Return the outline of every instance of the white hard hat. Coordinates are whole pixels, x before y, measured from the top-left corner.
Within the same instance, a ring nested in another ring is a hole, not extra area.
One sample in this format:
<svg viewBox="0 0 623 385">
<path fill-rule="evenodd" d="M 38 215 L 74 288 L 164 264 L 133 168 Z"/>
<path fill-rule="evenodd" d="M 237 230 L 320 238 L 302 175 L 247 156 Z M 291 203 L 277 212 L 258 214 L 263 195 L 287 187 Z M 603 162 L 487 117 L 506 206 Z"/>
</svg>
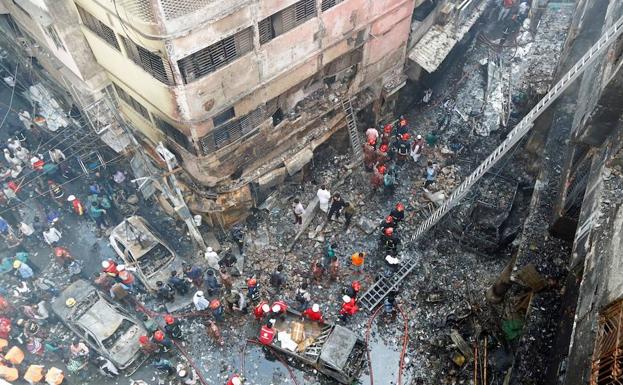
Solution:
<svg viewBox="0 0 623 385">
<path fill-rule="evenodd" d="M 207 247 L 207 252 L 211 252 L 214 250 L 210 247 Z"/>
<path fill-rule="evenodd" d="M 104 260 L 103 262 L 102 260 L 101 266 L 105 269 L 109 267 L 110 267 L 110 262 L 106 260 Z"/>
<path fill-rule="evenodd" d="M 202 297 L 204 296 L 204 292 L 202 291 L 197 291 L 196 294 L 197 296 Z"/>
<path fill-rule="evenodd" d="M 277 304 L 272 306 L 272 311 L 276 313 L 276 312 L 280 312 L 281 310 L 281 306 Z"/>
<path fill-rule="evenodd" d="M 118 270 L 116 271 L 124 271 L 126 268 L 127 267 L 123 264 L 119 264 L 116 269 Z"/>
<path fill-rule="evenodd" d="M 261 308 L 262 310 L 262 311 L 266 313 L 270 311 L 270 306 L 268 304 L 264 304 L 264 306 L 263 304 Z"/>
<path fill-rule="evenodd" d="M 70 195 L 67 199 L 67 201 L 71 202 L 75 200 L 77 198 L 73 195 Z"/>
<path fill-rule="evenodd" d="M 179 377 L 184 377 L 188 374 L 187 373 L 185 369 L 180 369 L 177 374 L 178 374 Z"/>
<path fill-rule="evenodd" d="M 240 378 L 239 377 L 236 377 L 232 378 L 232 384 L 235 385 L 241 385 L 242 383 Z"/>
<path fill-rule="evenodd" d="M 351 301 L 351 297 L 347 295 L 344 295 L 342 298 L 345 303 L 347 303 Z"/>
<path fill-rule="evenodd" d="M 416 137 L 418 140 L 423 138 L 422 137 L 421 135 L 417 135 L 417 137 Z"/>
<path fill-rule="evenodd" d="M 320 309 L 318 304 L 313 304 L 312 307 L 312 311 L 315 312 L 319 312 Z"/>
</svg>

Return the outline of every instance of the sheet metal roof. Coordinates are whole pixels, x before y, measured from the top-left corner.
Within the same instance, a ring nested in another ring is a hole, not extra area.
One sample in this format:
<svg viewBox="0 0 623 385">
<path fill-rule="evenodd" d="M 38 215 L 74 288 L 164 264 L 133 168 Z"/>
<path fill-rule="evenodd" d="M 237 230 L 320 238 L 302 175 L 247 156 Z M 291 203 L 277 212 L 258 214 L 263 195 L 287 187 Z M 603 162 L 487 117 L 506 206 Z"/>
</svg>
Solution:
<svg viewBox="0 0 623 385">
<path fill-rule="evenodd" d="M 320 357 L 321 360 L 339 370 L 343 369 L 357 341 L 357 336 L 350 330 L 339 325 L 335 325 L 334 329 L 323 346 Z"/>
</svg>

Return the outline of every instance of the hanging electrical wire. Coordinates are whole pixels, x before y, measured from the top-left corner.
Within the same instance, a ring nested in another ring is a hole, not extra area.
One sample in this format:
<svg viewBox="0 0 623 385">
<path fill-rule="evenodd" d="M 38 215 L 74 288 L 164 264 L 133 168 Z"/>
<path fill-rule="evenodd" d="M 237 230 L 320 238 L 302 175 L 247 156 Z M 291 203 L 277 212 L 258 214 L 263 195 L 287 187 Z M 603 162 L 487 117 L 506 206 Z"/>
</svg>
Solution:
<svg viewBox="0 0 623 385">
<path fill-rule="evenodd" d="M 0 129 L 3 126 L 11 110 L 13 103 L 14 98 L 15 90 L 17 83 L 16 78 L 17 80 L 17 72 L 19 67 L 19 63 L 17 63 L 15 69 L 13 77 L 14 81 L 14 82 L 9 103 L 9 106 L 1 122 L 0 123 Z"/>
</svg>

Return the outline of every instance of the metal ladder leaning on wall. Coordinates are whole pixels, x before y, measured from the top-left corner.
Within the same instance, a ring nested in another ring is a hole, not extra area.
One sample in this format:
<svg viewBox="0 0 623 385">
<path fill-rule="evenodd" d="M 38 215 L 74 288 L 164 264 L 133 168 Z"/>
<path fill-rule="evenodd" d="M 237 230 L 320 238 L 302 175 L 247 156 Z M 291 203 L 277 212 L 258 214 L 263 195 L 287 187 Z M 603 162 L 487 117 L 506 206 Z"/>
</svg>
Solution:
<svg viewBox="0 0 623 385">
<path fill-rule="evenodd" d="M 468 176 L 436 210 L 430 217 L 420 224 L 413 234 L 411 241 L 416 241 L 429 230 L 463 198 L 471 187 L 517 143 L 532 127 L 534 122 L 587 68 L 603 51 L 623 33 L 623 16 L 614 23 L 588 51 L 550 90 L 510 132 L 502 143 Z M 391 290 L 395 289 L 398 285 L 416 266 L 416 258 L 407 256 L 403 261 L 399 271 L 390 277 L 384 277 L 376 282 L 360 297 L 359 302 L 368 310 L 374 309 Z"/>
<path fill-rule="evenodd" d="M 353 164 L 356 166 L 363 166 L 363 152 L 358 130 L 357 127 L 355 114 L 352 105 L 351 100 L 348 96 L 344 96 L 341 100 L 342 107 L 346 115 L 346 119 L 349 133 L 350 141 L 353 153 Z"/>
</svg>

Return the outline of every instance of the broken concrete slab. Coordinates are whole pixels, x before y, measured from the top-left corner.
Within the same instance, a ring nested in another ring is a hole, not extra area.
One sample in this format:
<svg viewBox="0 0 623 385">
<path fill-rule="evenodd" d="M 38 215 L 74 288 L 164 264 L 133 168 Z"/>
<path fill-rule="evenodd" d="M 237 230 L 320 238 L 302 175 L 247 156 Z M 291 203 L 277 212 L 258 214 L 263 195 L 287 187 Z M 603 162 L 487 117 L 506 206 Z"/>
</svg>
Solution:
<svg viewBox="0 0 623 385">
<path fill-rule="evenodd" d="M 378 225 L 377 221 L 372 220 L 368 218 L 362 217 L 360 217 L 358 223 L 357 221 L 357 226 L 367 234 L 371 234 L 372 233 L 377 229 Z"/>
<path fill-rule="evenodd" d="M 284 160 L 285 168 L 290 176 L 294 175 L 303 168 L 306 164 L 310 162 L 313 157 L 313 151 L 308 146 L 297 153 L 287 159 Z"/>
<path fill-rule="evenodd" d="M 294 238 L 288 246 L 286 250 L 291 251 L 294 245 L 312 221 L 319 206 L 319 201 L 318 197 L 314 197 L 314 198 L 309 204 L 305 210 L 302 222 L 303 222 Z"/>
</svg>

